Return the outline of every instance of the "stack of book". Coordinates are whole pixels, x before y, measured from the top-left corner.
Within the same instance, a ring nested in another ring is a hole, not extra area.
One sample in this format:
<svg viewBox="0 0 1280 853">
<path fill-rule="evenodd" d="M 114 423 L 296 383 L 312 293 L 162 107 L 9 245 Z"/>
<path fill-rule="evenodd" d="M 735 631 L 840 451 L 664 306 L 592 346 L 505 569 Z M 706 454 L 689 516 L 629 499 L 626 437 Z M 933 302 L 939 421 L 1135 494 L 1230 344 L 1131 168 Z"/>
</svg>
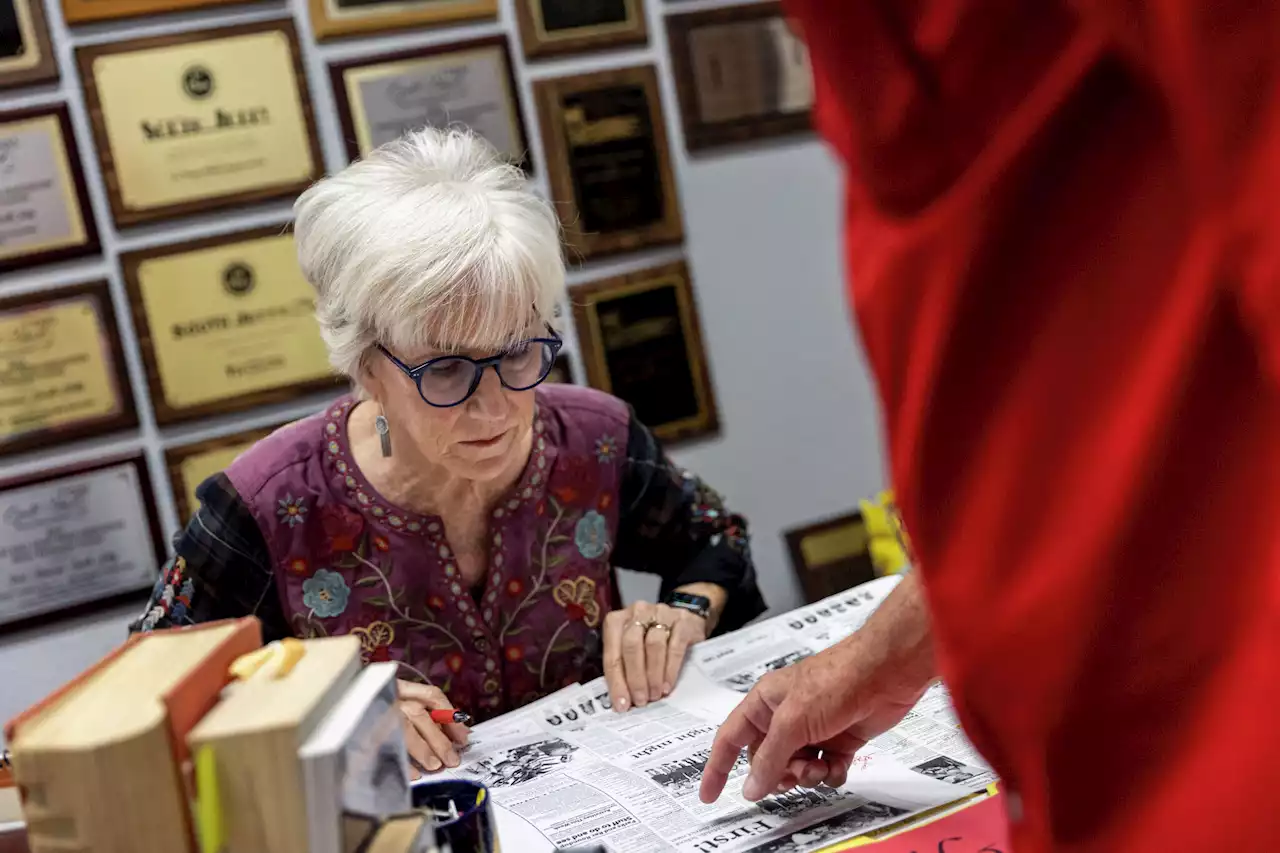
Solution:
<svg viewBox="0 0 1280 853">
<path fill-rule="evenodd" d="M 251 618 L 139 635 L 4 727 L 31 853 L 74 850 L 98 853 L 423 853 L 436 850 L 429 818 L 412 810 L 409 771 L 396 698 L 396 668 L 391 663 L 362 666 L 358 638 L 335 637 L 262 646 L 259 622 Z"/>
</svg>

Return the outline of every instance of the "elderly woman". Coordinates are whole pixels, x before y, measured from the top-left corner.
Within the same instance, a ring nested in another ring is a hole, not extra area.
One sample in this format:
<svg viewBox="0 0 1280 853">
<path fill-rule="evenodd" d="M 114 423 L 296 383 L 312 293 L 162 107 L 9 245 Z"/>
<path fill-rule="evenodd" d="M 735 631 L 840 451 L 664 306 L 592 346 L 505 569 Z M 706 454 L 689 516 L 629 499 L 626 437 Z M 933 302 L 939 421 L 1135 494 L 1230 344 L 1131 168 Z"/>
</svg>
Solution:
<svg viewBox="0 0 1280 853">
<path fill-rule="evenodd" d="M 563 342 L 554 327 L 565 279 L 557 219 L 549 205 L 529 189 L 524 175 L 473 134 L 426 129 L 384 146 L 306 191 L 295 204 L 295 235 L 302 270 L 317 292 L 317 318 L 335 368 L 350 378 L 356 393 L 270 435 L 199 487 L 200 508 L 179 538 L 136 631 L 253 614 L 261 619 L 266 639 L 356 634 L 368 661 L 396 661 L 410 754 L 426 771 L 456 765 L 465 727 L 432 723 L 428 710 L 459 708 L 482 720 L 604 672 L 617 711 L 658 699 L 672 690 L 689 644 L 743 624 L 764 610 L 749 554 L 745 522 L 695 475 L 673 464 L 624 402 L 597 391 L 543 383 Z M 661 576 L 660 602 L 620 606 L 615 565 Z"/>
</svg>

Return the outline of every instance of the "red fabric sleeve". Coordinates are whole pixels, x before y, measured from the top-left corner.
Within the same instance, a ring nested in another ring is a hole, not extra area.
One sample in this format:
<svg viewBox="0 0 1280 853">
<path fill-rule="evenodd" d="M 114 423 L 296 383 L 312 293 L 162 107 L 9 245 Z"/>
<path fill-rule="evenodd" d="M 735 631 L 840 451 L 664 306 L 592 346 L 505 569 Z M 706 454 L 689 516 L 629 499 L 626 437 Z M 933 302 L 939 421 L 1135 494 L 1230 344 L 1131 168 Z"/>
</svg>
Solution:
<svg viewBox="0 0 1280 853">
<path fill-rule="evenodd" d="M 1280 382 L 1280 78 L 1280 4 L 1233 0 L 1072 0 L 1083 20 L 1108 32 L 1137 70 L 1155 86 L 1168 106 L 1171 121 L 1187 170 L 1187 177 L 1201 199 L 1209 226 L 1222 229 L 1224 285 L 1236 295 L 1243 321 L 1255 339 L 1261 361 L 1274 382 Z"/>
</svg>

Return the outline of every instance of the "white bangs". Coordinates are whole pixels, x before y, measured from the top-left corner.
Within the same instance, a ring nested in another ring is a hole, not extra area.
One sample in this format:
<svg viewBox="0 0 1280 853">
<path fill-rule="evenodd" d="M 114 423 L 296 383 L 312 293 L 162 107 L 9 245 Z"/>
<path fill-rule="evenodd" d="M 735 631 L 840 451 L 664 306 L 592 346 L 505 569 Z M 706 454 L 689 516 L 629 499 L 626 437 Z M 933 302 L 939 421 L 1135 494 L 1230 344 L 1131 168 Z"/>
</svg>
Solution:
<svg viewBox="0 0 1280 853">
<path fill-rule="evenodd" d="M 295 207 L 295 234 L 304 274 L 318 291 L 317 314 L 334 366 L 358 381 L 358 362 L 378 342 L 401 358 L 410 360 L 427 351 L 499 351 L 542 330 L 552 321 L 566 288 L 558 222 L 549 204 L 530 190 L 524 172 L 502 161 L 488 144 L 468 132 L 424 129 L 384 146 L 305 192 Z"/>
</svg>

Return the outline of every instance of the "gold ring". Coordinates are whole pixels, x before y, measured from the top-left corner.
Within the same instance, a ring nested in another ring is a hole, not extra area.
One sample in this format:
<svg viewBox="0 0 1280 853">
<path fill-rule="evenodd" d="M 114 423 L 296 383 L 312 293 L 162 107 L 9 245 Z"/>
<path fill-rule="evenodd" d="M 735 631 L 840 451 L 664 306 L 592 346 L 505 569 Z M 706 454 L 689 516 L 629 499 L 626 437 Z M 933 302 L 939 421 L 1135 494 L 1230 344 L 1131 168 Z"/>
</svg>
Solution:
<svg viewBox="0 0 1280 853">
<path fill-rule="evenodd" d="M 632 624 L 640 628 L 646 633 L 653 627 L 658 624 L 655 620 L 650 620 L 646 622 L 642 622 L 636 619 Z"/>
<path fill-rule="evenodd" d="M 654 621 L 651 626 L 651 628 L 663 628 L 669 635 L 672 630 L 671 626 L 664 623 Z"/>
</svg>

